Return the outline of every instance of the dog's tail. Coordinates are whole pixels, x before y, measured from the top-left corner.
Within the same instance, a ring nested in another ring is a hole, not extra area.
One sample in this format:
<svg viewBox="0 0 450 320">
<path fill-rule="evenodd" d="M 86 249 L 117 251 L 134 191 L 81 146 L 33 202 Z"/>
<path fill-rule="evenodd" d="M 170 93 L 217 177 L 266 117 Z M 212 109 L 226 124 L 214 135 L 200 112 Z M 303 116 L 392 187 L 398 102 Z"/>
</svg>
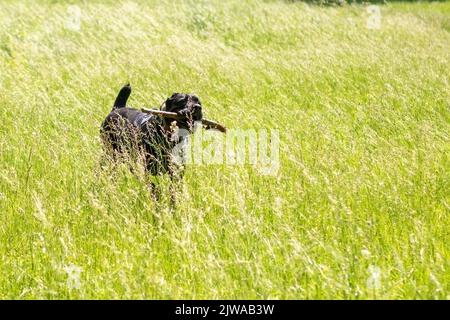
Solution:
<svg viewBox="0 0 450 320">
<path fill-rule="evenodd" d="M 114 109 L 125 107 L 126 107 L 126 103 L 131 93 L 131 87 L 129 83 L 123 87 L 122 88 L 119 93 L 114 103 L 113 108 Z"/>
</svg>

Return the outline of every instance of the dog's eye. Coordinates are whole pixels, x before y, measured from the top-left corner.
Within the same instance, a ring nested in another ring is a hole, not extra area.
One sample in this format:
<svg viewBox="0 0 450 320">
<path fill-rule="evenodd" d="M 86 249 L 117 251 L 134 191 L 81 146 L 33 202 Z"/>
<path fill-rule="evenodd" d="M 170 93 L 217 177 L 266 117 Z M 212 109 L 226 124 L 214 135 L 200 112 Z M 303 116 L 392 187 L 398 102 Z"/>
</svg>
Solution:
<svg viewBox="0 0 450 320">
<path fill-rule="evenodd" d="M 198 97 L 194 95 L 192 95 L 191 98 L 193 102 L 197 104 L 201 104 L 201 103 Z"/>
</svg>

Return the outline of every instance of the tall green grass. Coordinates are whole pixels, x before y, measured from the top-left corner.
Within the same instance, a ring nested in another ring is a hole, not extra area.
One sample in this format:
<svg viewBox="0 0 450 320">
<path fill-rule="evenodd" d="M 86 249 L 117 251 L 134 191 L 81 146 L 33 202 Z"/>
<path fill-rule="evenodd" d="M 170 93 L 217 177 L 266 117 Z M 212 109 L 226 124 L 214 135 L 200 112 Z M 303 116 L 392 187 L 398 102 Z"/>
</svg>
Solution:
<svg viewBox="0 0 450 320">
<path fill-rule="evenodd" d="M 450 299 L 450 91 L 450 3 L 395 3 L 381 6 L 381 29 L 368 29 L 365 5 L 326 7 L 280 1 L 244 2 L 233 1 L 104 2 L 0 1 L 0 298 L 51 299 L 74 298 L 185 298 L 398 299 Z M 146 185 L 121 165 L 113 177 L 110 171 L 99 169 L 102 155 L 99 128 L 121 86 L 130 80 L 134 90 L 129 102 L 133 106 L 157 106 L 174 91 L 196 93 L 201 98 L 208 118 L 218 119 L 230 128 L 251 129 L 265 128 L 280 130 L 280 170 L 276 176 L 264 176 L 251 166 L 188 166 L 177 206 L 173 211 L 165 200 L 158 204 L 151 200 Z M 73 3 L 80 9 L 81 25 L 78 31 L 68 25 Z"/>
</svg>

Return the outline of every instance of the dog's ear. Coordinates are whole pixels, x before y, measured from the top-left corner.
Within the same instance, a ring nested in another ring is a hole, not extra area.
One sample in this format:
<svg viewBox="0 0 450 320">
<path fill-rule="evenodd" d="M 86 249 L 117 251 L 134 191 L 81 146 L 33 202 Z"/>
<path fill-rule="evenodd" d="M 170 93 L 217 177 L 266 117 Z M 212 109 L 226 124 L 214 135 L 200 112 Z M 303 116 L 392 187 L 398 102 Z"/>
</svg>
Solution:
<svg viewBox="0 0 450 320">
<path fill-rule="evenodd" d="M 166 101 L 166 106 L 169 106 L 170 108 L 171 105 L 176 99 L 179 94 L 180 93 L 173 93 Z"/>
<path fill-rule="evenodd" d="M 165 105 L 163 109 L 162 110 L 170 111 L 172 108 L 174 103 L 175 104 L 179 104 L 184 101 L 188 99 L 188 96 L 184 94 L 180 93 L 173 93 L 170 98 L 169 98 L 165 101 Z"/>
<path fill-rule="evenodd" d="M 168 105 L 170 102 L 169 103 L 169 99 L 169 98 L 165 100 L 167 101 L 163 101 L 165 102 L 161 104 L 160 109 L 161 110 L 163 111 L 168 109 Z"/>
<path fill-rule="evenodd" d="M 166 110 L 166 111 L 171 109 L 172 105 L 173 102 L 175 97 L 177 94 L 178 93 L 174 93 L 170 96 L 172 97 L 167 98 L 161 109 L 162 110 Z"/>
</svg>

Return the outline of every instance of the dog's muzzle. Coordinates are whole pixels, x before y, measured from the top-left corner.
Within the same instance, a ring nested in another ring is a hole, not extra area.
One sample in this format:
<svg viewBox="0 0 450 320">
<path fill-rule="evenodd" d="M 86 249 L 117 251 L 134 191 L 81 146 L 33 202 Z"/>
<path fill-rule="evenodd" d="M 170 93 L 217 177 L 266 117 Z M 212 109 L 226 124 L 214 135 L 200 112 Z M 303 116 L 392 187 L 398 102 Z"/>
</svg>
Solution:
<svg viewBox="0 0 450 320">
<path fill-rule="evenodd" d="M 192 114 L 194 121 L 201 121 L 202 119 L 202 110 L 201 105 L 197 104 L 196 103 L 193 107 L 193 111 Z"/>
</svg>

